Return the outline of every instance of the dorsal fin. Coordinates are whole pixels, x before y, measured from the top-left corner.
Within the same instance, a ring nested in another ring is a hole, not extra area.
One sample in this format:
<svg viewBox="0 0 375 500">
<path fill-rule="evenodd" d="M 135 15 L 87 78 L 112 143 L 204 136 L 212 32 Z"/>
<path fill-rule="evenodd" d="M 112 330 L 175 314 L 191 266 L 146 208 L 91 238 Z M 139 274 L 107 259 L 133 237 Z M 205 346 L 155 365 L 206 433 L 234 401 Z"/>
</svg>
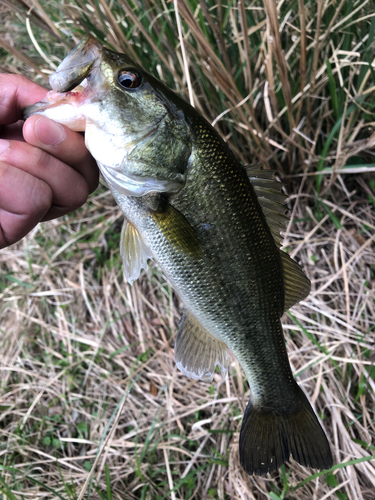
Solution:
<svg viewBox="0 0 375 500">
<path fill-rule="evenodd" d="M 289 219 L 285 215 L 286 209 L 284 205 L 287 198 L 287 196 L 281 191 L 284 184 L 274 179 L 275 172 L 271 170 L 263 170 L 257 166 L 246 166 L 246 171 L 249 177 L 249 179 L 255 191 L 263 212 L 266 218 L 267 222 L 277 246 L 280 247 L 282 239 L 280 231 L 284 230 Z"/>
<path fill-rule="evenodd" d="M 287 197 L 282 191 L 283 183 L 274 179 L 275 172 L 271 170 L 263 170 L 258 167 L 247 166 L 246 171 L 253 186 L 265 217 L 275 241 L 276 245 L 280 248 L 282 238 L 280 233 L 285 227 L 289 219 L 285 215 L 286 210 L 284 205 Z M 283 272 L 285 293 L 285 301 L 284 312 L 309 294 L 311 285 L 310 280 L 306 277 L 298 264 L 290 258 L 288 254 L 280 250 L 280 254 L 283 268 Z"/>
<path fill-rule="evenodd" d="M 304 299 L 309 295 L 311 287 L 311 281 L 306 277 L 298 263 L 291 259 L 291 257 L 280 249 L 280 253 L 283 270 L 284 284 L 285 296 L 284 311 L 286 311 L 296 303 Z"/>
<path fill-rule="evenodd" d="M 177 366 L 184 375 L 197 380 L 211 381 L 215 373 L 216 366 L 218 365 L 224 378 L 228 369 L 229 361 L 228 350 L 225 343 L 217 339 L 207 331 L 189 310 L 185 310 L 180 322 L 177 337 L 175 343 L 175 361 Z"/>
</svg>

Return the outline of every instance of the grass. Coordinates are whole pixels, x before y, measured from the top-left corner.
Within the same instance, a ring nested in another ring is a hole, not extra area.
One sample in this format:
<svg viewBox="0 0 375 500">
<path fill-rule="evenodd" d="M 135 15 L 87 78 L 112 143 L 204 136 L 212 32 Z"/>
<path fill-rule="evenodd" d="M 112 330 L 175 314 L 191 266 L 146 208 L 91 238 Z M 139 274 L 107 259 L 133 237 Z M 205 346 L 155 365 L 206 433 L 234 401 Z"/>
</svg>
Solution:
<svg viewBox="0 0 375 500">
<path fill-rule="evenodd" d="M 5 499 L 204 499 L 372 499 L 375 487 L 374 448 L 374 289 L 375 278 L 374 153 L 375 91 L 374 54 L 375 15 L 370 0 L 254 2 L 181 0 L 177 2 L 80 0 L 0 1 L 0 70 L 24 73 L 44 86 L 56 66 L 87 30 L 112 49 L 126 52 L 190 101 L 210 120 L 245 164 L 261 163 L 278 171 L 291 195 L 291 221 L 286 230 L 284 248 L 301 263 L 313 286 L 310 296 L 283 318 L 291 364 L 300 383 L 322 419 L 333 449 L 335 467 L 318 473 L 292 462 L 267 478 L 247 477 L 239 465 L 238 443 L 241 420 L 250 390 L 235 358 L 225 381 L 217 373 L 212 384 L 192 381 L 180 374 L 173 363 L 174 340 L 182 306 L 154 263 L 131 288 L 124 281 L 118 247 L 122 216 L 106 189 L 100 187 L 85 206 L 69 216 L 37 226 L 22 242 L 0 251 L 0 338 L 2 355 L 0 369 L 0 495 Z"/>
</svg>

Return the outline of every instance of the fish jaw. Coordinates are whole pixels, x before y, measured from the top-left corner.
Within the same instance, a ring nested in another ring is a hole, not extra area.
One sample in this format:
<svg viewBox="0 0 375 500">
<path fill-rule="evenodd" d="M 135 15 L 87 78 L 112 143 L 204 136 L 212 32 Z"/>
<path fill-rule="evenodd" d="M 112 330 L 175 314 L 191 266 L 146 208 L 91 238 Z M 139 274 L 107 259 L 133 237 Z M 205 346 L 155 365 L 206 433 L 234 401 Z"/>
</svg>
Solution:
<svg viewBox="0 0 375 500">
<path fill-rule="evenodd" d="M 24 109 L 23 113 L 23 117 L 25 120 L 31 116 L 37 114 L 44 116 L 65 126 L 74 131 L 84 132 L 86 128 L 86 118 L 80 109 L 85 102 L 86 98 L 83 92 L 85 88 L 81 87 L 72 92 L 60 93 L 53 91 L 48 92 L 44 100 L 31 105 Z"/>
<path fill-rule="evenodd" d="M 71 91 L 85 79 L 100 63 L 102 51 L 102 47 L 94 38 L 87 34 L 70 53 L 65 57 L 56 70 L 50 77 L 50 84 L 53 90 L 60 93 Z"/>
<path fill-rule="evenodd" d="M 79 43 L 64 59 L 49 79 L 52 90 L 46 96 L 44 100 L 27 107 L 23 112 L 24 120 L 35 114 L 40 114 L 57 122 L 66 126 L 72 130 L 77 131 L 85 131 L 86 125 L 86 119 L 84 114 L 80 108 L 88 102 L 90 93 L 92 97 L 93 92 L 87 84 L 86 78 L 96 70 L 100 64 L 102 49 L 101 45 L 91 36 L 86 35 Z"/>
</svg>

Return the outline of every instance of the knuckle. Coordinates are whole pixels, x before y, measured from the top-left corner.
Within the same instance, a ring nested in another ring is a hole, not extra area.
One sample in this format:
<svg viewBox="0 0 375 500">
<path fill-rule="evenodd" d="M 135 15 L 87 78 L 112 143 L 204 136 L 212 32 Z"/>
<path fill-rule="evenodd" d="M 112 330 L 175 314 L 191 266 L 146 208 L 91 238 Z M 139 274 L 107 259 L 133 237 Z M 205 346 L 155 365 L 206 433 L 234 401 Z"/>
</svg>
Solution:
<svg viewBox="0 0 375 500">
<path fill-rule="evenodd" d="M 49 185 L 39 179 L 33 178 L 34 182 L 30 187 L 29 195 L 30 211 L 35 214 L 40 214 L 40 217 L 42 217 L 52 204 L 53 200 L 53 194 L 51 189 Z"/>
<path fill-rule="evenodd" d="M 78 208 L 84 204 L 87 200 L 89 193 L 89 187 L 86 181 L 80 175 L 80 180 L 76 183 L 74 192 L 72 197 L 71 204 L 71 209 L 74 210 Z"/>
<path fill-rule="evenodd" d="M 36 148 L 36 157 L 35 162 L 41 170 L 48 169 L 51 165 L 51 164 L 54 159 L 54 157 L 47 152 L 42 149 Z"/>
</svg>

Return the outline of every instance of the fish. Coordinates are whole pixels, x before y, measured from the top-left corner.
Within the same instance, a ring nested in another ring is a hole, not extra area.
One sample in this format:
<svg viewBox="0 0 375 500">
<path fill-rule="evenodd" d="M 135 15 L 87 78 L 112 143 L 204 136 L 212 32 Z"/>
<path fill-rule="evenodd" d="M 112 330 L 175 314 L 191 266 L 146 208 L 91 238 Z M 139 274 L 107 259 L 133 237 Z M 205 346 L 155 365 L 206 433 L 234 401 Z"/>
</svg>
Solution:
<svg viewBox="0 0 375 500">
<path fill-rule="evenodd" d="M 288 358 L 281 321 L 283 313 L 310 293 L 310 282 L 299 265 L 281 250 L 281 230 L 286 227 L 285 196 L 272 171 L 242 165 L 221 137 L 197 110 L 125 54 L 118 53 L 104 47 L 90 35 L 86 35 L 61 63 L 49 79 L 52 89 L 44 100 L 25 108 L 24 119 L 38 113 L 75 130 L 84 132 L 86 146 L 96 160 L 103 178 L 125 216 L 119 246 L 128 283 L 134 283 L 150 258 L 156 261 L 184 305 L 175 343 L 175 362 L 182 373 L 195 380 L 211 381 L 218 367 L 225 378 L 230 363 L 229 350 L 236 357 L 250 384 L 250 398 L 243 418 L 239 440 L 240 463 L 247 474 L 264 475 L 275 471 L 291 457 L 304 466 L 320 469 L 331 468 L 333 459 L 326 435 L 305 394 L 294 379 Z"/>
</svg>

